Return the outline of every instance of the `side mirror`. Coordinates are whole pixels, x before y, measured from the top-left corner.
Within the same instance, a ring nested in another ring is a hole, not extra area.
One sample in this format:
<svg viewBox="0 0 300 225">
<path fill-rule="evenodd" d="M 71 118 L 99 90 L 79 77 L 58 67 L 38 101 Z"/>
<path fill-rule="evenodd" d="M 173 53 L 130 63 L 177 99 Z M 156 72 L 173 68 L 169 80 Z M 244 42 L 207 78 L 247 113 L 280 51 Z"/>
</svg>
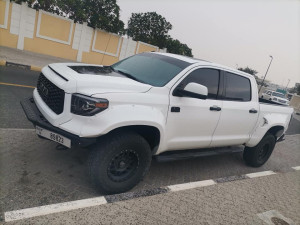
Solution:
<svg viewBox="0 0 300 225">
<path fill-rule="evenodd" d="M 184 89 L 179 88 L 179 89 L 176 90 L 176 96 L 179 96 L 184 97 L 184 96 L 201 99 L 207 99 L 208 91 L 207 87 L 197 83 L 191 82 L 186 85 Z"/>
</svg>

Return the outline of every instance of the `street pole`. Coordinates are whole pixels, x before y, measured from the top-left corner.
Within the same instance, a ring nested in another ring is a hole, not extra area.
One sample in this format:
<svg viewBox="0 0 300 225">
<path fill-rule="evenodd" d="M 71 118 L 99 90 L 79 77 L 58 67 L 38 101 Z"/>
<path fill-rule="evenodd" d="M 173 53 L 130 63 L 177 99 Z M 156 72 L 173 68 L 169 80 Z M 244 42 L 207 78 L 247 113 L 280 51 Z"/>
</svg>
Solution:
<svg viewBox="0 0 300 225">
<path fill-rule="evenodd" d="M 288 82 L 286 86 L 285 90 L 287 90 L 288 85 L 290 81 L 290 79 L 288 79 Z"/>
<path fill-rule="evenodd" d="M 264 82 L 269 69 L 272 62 L 273 58 L 274 57 L 270 56 L 271 59 L 268 67 L 262 82 L 258 93 L 260 93 L 260 91 L 262 87 Z"/>
</svg>

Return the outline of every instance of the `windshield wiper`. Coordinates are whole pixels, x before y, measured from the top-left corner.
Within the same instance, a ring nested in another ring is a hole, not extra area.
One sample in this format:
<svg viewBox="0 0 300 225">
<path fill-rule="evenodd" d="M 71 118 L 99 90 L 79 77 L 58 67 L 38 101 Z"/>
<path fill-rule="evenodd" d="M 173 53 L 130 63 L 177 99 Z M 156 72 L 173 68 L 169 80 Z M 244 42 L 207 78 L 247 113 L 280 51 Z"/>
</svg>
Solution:
<svg viewBox="0 0 300 225">
<path fill-rule="evenodd" d="M 115 72 L 118 72 L 123 75 L 127 77 L 128 78 L 132 79 L 141 83 L 146 83 L 138 79 L 132 75 L 123 71 L 114 69 L 112 68 Z"/>
</svg>

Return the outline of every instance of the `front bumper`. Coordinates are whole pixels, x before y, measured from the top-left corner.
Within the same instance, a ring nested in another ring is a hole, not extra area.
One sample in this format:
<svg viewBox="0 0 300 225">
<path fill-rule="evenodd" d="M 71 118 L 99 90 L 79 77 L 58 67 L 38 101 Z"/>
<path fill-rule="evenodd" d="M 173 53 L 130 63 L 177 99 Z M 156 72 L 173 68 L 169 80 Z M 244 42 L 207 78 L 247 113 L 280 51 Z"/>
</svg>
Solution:
<svg viewBox="0 0 300 225">
<path fill-rule="evenodd" d="M 47 120 L 41 113 L 38 109 L 32 97 L 25 99 L 20 102 L 28 120 L 33 123 L 34 126 L 38 125 L 40 127 L 51 131 L 61 135 L 71 140 L 71 146 L 80 146 L 85 147 L 90 145 L 96 143 L 97 139 L 98 138 L 83 138 L 63 130 L 54 126 L 47 121 Z"/>
</svg>

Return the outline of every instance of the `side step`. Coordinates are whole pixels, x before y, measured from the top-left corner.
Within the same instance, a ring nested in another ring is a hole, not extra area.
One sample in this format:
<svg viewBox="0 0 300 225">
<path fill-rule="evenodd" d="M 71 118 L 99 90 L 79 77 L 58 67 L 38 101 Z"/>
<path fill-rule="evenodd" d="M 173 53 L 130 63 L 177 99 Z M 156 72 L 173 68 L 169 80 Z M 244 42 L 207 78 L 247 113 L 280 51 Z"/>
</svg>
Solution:
<svg viewBox="0 0 300 225">
<path fill-rule="evenodd" d="M 218 148 L 202 149 L 186 150 L 181 150 L 171 151 L 165 152 L 159 155 L 154 156 L 157 162 L 164 162 L 180 160 L 195 158 L 206 156 L 210 156 L 223 154 L 234 153 L 242 152 L 244 150 L 244 146 L 234 146 L 230 147 Z"/>
</svg>

